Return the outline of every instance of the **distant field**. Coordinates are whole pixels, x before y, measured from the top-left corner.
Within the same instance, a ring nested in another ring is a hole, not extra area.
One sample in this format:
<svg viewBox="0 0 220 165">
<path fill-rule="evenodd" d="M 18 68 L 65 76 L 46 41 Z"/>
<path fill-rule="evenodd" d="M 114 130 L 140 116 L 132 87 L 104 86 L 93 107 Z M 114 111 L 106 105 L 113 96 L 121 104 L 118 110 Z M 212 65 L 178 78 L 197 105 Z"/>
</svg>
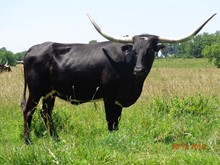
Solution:
<svg viewBox="0 0 220 165">
<path fill-rule="evenodd" d="M 184 59 L 180 58 L 174 59 L 164 58 L 166 59 L 156 59 L 154 64 L 154 68 L 215 68 L 214 64 L 210 62 L 209 61 L 208 59 L 204 58 L 200 58 Z"/>
<path fill-rule="evenodd" d="M 55 124 L 61 141 L 57 143 L 51 139 L 43 124 L 39 114 L 40 104 L 34 115 L 31 136 L 34 145 L 28 146 L 24 145 L 23 138 L 23 117 L 20 108 L 20 101 L 23 89 L 23 71 L 22 64 L 12 68 L 12 73 L 0 73 L 0 164 L 88 164 L 199 164 L 220 164 L 220 70 L 216 68 L 206 59 L 156 59 L 151 72 L 146 80 L 142 94 L 139 100 L 132 106 L 123 110 L 120 125 L 120 130 L 113 133 L 108 133 L 105 118 L 103 103 L 99 102 L 95 105 L 92 103 L 88 103 L 78 106 L 71 105 L 57 98 L 53 115 Z"/>
</svg>

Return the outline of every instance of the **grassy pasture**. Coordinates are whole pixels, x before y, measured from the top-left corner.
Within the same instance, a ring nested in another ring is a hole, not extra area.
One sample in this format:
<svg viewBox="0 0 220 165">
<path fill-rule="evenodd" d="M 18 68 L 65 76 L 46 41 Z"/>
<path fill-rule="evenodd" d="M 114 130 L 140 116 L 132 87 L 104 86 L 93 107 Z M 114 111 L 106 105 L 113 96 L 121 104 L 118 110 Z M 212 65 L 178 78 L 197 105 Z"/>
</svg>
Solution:
<svg viewBox="0 0 220 165">
<path fill-rule="evenodd" d="M 23 117 L 20 108 L 20 102 L 23 89 L 23 69 L 21 65 L 13 68 L 11 73 L 0 73 L 0 164 L 99 164 L 207 164 L 220 164 L 220 70 L 215 68 L 212 64 L 207 62 L 207 59 L 160 59 L 155 61 L 154 65 L 151 72 L 146 80 L 142 94 L 138 101 L 132 106 L 123 110 L 120 125 L 120 130 L 113 133 L 108 133 L 105 118 L 103 103 L 98 101 L 95 108 L 94 103 L 88 103 L 78 106 L 73 106 L 57 98 L 53 115 L 56 128 L 61 140 L 58 143 L 53 141 L 48 134 L 39 115 L 40 105 L 38 107 L 33 117 L 31 137 L 33 144 L 27 147 L 23 141 Z"/>
</svg>

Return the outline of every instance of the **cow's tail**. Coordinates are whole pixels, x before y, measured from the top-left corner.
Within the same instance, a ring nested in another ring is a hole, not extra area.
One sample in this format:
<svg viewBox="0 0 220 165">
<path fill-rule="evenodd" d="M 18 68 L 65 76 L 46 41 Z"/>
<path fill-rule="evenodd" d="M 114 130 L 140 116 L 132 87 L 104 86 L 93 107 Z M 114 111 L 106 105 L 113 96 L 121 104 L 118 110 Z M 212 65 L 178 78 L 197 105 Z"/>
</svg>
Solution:
<svg viewBox="0 0 220 165">
<path fill-rule="evenodd" d="M 27 85 L 26 84 L 26 80 L 24 83 L 24 89 L 22 98 L 21 103 L 21 108 L 23 112 L 24 112 L 24 111 L 26 107 L 26 89 Z"/>
<path fill-rule="evenodd" d="M 26 94 L 27 84 L 26 80 L 25 76 L 26 78 L 25 73 L 25 68 L 24 71 L 24 86 L 23 93 L 21 101 L 21 109 L 23 113 L 26 107 Z"/>
<path fill-rule="evenodd" d="M 21 101 L 21 108 L 22 112 L 24 112 L 26 107 L 26 96 L 27 84 L 27 80 L 26 76 L 27 78 L 26 74 L 25 63 L 25 58 L 27 54 L 31 51 L 31 47 L 25 54 L 24 59 L 22 63 L 23 65 L 24 79 L 24 86 L 23 93 Z"/>
</svg>

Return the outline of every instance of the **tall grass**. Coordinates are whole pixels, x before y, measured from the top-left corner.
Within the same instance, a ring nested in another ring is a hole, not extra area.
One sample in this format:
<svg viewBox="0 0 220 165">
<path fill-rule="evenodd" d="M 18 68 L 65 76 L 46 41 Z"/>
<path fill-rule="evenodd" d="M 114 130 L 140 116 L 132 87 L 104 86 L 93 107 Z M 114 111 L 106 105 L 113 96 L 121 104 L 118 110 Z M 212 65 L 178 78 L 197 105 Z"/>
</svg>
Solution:
<svg viewBox="0 0 220 165">
<path fill-rule="evenodd" d="M 197 61 L 186 61 L 182 59 L 178 59 L 178 64 L 175 59 L 171 61 L 161 60 L 156 60 L 149 77 L 146 79 L 144 88 L 140 99 L 132 106 L 123 110 L 120 125 L 120 130 L 113 133 L 108 133 L 105 118 L 103 103 L 99 102 L 95 105 L 92 103 L 88 103 L 78 106 L 73 106 L 64 101 L 57 99 L 53 115 L 57 131 L 60 137 L 60 142 L 54 142 L 45 127 L 39 114 L 41 105 L 38 106 L 33 118 L 31 136 L 33 143 L 31 146 L 26 146 L 23 141 L 23 117 L 20 108 L 20 103 L 23 87 L 23 75 L 22 66 L 12 67 L 12 72 L 0 74 L 0 114 L 1 118 L 0 123 L 0 164 L 110 164 L 219 164 L 220 160 L 220 110 L 219 106 L 220 94 L 220 70 L 211 67 L 201 67 L 205 60 Z M 180 67 L 179 63 L 185 63 L 185 67 Z M 168 67 L 170 63 L 176 64 L 175 66 Z M 198 67 L 191 67 L 193 62 Z"/>
</svg>

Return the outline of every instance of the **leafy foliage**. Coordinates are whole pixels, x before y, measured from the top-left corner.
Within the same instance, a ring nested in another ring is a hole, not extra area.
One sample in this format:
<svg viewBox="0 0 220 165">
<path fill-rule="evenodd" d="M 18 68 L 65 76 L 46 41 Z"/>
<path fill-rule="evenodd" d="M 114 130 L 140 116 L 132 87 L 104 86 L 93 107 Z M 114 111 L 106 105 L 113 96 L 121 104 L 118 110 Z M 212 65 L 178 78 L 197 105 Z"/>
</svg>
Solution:
<svg viewBox="0 0 220 165">
<path fill-rule="evenodd" d="M 220 32 L 217 32 L 215 35 L 216 40 L 212 44 L 208 45 L 205 46 L 202 52 L 205 56 L 209 58 L 210 61 L 214 61 L 214 63 L 219 69 L 220 67 Z"/>
<path fill-rule="evenodd" d="M 175 97 L 170 100 L 165 100 L 162 98 L 158 98 L 154 99 L 150 106 L 152 110 L 153 109 L 154 109 L 160 113 L 165 114 L 163 113 L 169 114 L 174 117 L 180 117 L 184 115 L 199 116 L 206 115 L 209 110 L 209 100 L 203 96 L 199 95 L 198 96 L 181 98 L 177 97 Z"/>
<path fill-rule="evenodd" d="M 97 40 L 93 40 L 89 41 L 89 44 L 96 44 L 97 42 Z"/>
<path fill-rule="evenodd" d="M 22 51 L 24 52 L 19 52 L 15 54 L 15 57 L 17 61 L 23 61 L 24 57 L 26 53 L 26 51 Z"/>
<path fill-rule="evenodd" d="M 13 52 L 9 51 L 4 47 L 0 49 L 0 64 L 4 64 L 8 63 L 8 65 L 14 66 L 16 65 L 16 61 L 23 61 L 25 53 L 27 52 L 25 51 L 14 54 Z"/>
<path fill-rule="evenodd" d="M 10 51 L 9 51 L 5 48 L 4 47 L 0 49 L 0 62 L 1 64 L 5 64 L 8 63 L 8 64 L 13 66 L 16 65 L 16 61 L 14 57 L 14 54 Z"/>
<path fill-rule="evenodd" d="M 212 52 L 207 52 L 206 47 L 211 47 L 215 44 L 220 45 L 220 31 L 216 31 L 216 32 L 212 34 L 206 33 L 201 34 L 196 36 L 192 39 L 182 43 L 176 44 L 167 44 L 166 46 L 167 48 L 165 52 L 164 52 L 166 56 L 174 55 L 172 56 L 177 57 L 189 58 L 196 57 L 196 58 L 205 56 L 206 57 L 212 57 L 214 56 Z"/>
</svg>

